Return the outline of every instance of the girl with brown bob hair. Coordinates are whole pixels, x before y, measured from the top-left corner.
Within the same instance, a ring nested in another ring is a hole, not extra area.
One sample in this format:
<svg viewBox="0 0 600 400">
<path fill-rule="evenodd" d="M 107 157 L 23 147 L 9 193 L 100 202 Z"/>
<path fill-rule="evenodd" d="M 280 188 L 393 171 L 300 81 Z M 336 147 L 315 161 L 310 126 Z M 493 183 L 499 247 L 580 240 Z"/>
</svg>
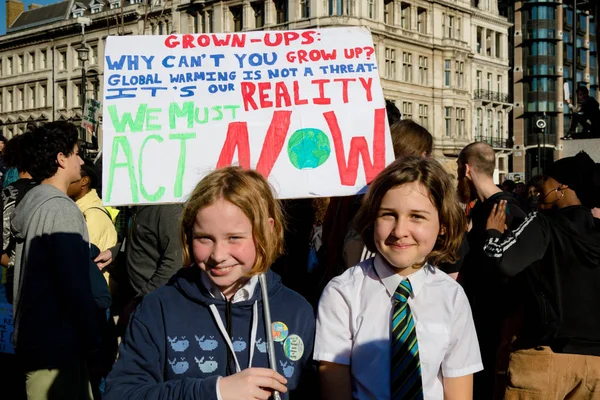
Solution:
<svg viewBox="0 0 600 400">
<path fill-rule="evenodd" d="M 465 221 L 451 177 L 435 159 L 410 156 L 398 159 L 382 171 L 371 183 L 357 217 L 357 227 L 367 247 L 375 256 L 362 262 L 331 281 L 325 289 L 319 303 L 314 359 L 318 361 L 322 395 L 329 400 L 404 399 L 472 399 L 473 374 L 483 369 L 476 333 L 468 300 L 461 286 L 453 279 L 435 267 L 436 263 L 456 261 L 465 228 Z"/>
<path fill-rule="evenodd" d="M 269 269 L 283 249 L 284 220 L 280 204 L 274 197 L 271 186 L 259 172 L 232 167 L 215 170 L 203 178 L 194 190 L 185 206 L 182 221 L 181 232 L 185 266 L 164 286 L 145 296 L 132 317 L 121 347 L 119 358 L 107 380 L 106 400 L 128 398 L 233 400 L 242 399 L 268 399 L 277 390 L 285 400 L 291 398 L 314 398 L 310 392 L 315 385 L 306 375 L 310 368 L 315 328 L 315 320 L 312 308 L 306 300 L 282 284 L 280 278 Z M 276 372 L 269 367 L 262 292 L 258 274 L 265 274 L 272 320 L 271 330 L 275 341 Z"/>
</svg>

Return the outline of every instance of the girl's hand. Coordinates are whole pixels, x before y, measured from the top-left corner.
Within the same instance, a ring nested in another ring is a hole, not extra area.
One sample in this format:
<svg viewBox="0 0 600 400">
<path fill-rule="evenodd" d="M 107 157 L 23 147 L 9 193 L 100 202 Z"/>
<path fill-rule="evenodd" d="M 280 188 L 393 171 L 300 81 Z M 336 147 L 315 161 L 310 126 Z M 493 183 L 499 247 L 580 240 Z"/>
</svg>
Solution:
<svg viewBox="0 0 600 400">
<path fill-rule="evenodd" d="M 268 400 L 272 395 L 273 390 L 282 393 L 287 392 L 287 388 L 284 386 L 287 382 L 286 378 L 271 369 L 261 368 L 250 368 L 219 380 L 219 391 L 223 400 Z"/>
<path fill-rule="evenodd" d="M 491 212 L 487 220 L 486 226 L 486 230 L 494 229 L 502 233 L 507 229 L 506 223 L 506 208 L 507 200 L 501 200 L 498 204 L 494 204 Z"/>
</svg>

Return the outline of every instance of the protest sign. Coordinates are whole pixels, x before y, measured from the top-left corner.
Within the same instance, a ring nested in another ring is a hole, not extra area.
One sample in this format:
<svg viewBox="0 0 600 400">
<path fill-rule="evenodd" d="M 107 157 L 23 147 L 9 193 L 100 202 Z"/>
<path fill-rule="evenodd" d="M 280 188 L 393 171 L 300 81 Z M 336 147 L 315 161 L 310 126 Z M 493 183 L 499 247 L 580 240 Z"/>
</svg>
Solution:
<svg viewBox="0 0 600 400">
<path fill-rule="evenodd" d="M 92 99 L 87 99 L 85 105 L 83 117 L 82 122 L 82 126 L 84 129 L 94 131 L 97 125 L 98 121 L 100 107 L 101 103 L 99 101 Z"/>
<path fill-rule="evenodd" d="M 13 308 L 11 304 L 4 303 L 0 303 L 0 353 L 7 353 L 14 354 L 13 339 L 14 330 L 13 321 Z"/>
<path fill-rule="evenodd" d="M 366 28 L 346 27 L 319 30 L 108 37 L 105 54 L 103 120 L 103 201 L 108 205 L 167 203 L 184 201 L 202 177 L 216 168 L 233 164 L 256 169 L 272 182 L 280 199 L 355 194 L 394 158 L 371 34 Z"/>
</svg>

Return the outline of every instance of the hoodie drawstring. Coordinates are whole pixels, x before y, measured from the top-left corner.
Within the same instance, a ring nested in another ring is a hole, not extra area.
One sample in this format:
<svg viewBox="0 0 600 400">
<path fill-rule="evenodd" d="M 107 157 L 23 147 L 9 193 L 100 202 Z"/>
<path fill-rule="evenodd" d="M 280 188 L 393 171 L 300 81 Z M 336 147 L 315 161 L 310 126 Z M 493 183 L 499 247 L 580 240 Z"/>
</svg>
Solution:
<svg viewBox="0 0 600 400">
<path fill-rule="evenodd" d="M 222 335 L 228 346 L 228 360 L 231 353 L 236 366 L 236 373 L 242 372 L 232 343 L 231 332 L 226 329 L 217 308 L 213 303 L 209 307 L 217 325 Z M 256 340 L 258 325 L 258 302 L 255 300 L 253 307 L 252 327 L 249 348 L 249 357 L 248 368 L 251 368 L 256 344 Z M 231 328 L 231 306 L 228 301 L 228 327 Z"/>
</svg>

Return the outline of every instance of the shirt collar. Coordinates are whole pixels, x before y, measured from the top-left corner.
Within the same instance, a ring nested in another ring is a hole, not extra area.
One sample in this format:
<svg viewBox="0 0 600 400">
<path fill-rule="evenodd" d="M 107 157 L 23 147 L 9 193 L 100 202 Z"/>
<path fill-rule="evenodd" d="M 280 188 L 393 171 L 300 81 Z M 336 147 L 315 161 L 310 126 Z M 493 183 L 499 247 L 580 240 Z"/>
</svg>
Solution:
<svg viewBox="0 0 600 400">
<path fill-rule="evenodd" d="M 400 275 L 391 267 L 387 263 L 379 253 L 374 259 L 374 267 L 376 272 L 387 291 L 389 296 L 392 297 L 400 283 L 408 277 L 413 290 L 412 297 L 413 298 L 417 296 L 423 286 L 430 271 L 431 266 L 426 263 L 423 267 L 406 277 Z"/>
<path fill-rule="evenodd" d="M 234 295 L 231 301 L 233 303 L 250 300 L 254 294 L 255 289 L 258 282 L 258 276 L 253 276 L 247 281 L 245 285 L 238 289 Z M 201 276 L 201 281 L 204 286 L 209 292 L 213 298 L 219 299 L 226 300 L 226 298 L 217 286 L 213 285 L 206 273 L 207 272 L 202 271 Z"/>
</svg>

